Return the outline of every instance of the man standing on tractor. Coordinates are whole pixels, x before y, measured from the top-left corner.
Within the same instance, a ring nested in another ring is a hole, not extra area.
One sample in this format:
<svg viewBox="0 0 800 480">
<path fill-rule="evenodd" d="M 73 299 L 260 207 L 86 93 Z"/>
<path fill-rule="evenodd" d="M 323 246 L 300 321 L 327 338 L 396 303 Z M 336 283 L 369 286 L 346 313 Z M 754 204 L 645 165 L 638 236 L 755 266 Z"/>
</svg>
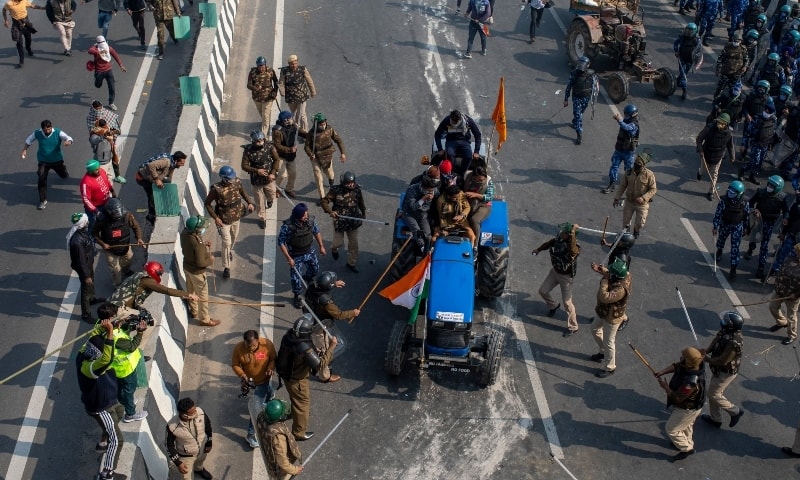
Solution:
<svg viewBox="0 0 800 480">
<path fill-rule="evenodd" d="M 619 126 L 614 152 L 611 158 L 611 166 L 609 172 L 609 185 L 601 190 L 604 195 L 614 191 L 618 182 L 618 173 L 620 165 L 624 162 L 624 167 L 626 171 L 632 169 L 634 164 L 636 149 L 639 142 L 640 132 L 638 116 L 638 109 L 634 104 L 629 104 L 624 107 L 624 117 L 617 113 L 612 116 L 618 122 Z"/>
<path fill-rule="evenodd" d="M 563 106 L 567 107 L 571 92 L 573 96 L 573 118 L 571 126 L 577 132 L 577 137 L 575 141 L 576 145 L 580 145 L 582 141 L 583 123 L 583 114 L 591 102 L 593 104 L 596 98 L 599 86 L 597 77 L 593 70 L 589 69 L 590 61 L 588 57 L 582 55 L 579 59 L 575 68 L 570 74 L 569 80 L 565 89 L 565 96 Z"/>
</svg>

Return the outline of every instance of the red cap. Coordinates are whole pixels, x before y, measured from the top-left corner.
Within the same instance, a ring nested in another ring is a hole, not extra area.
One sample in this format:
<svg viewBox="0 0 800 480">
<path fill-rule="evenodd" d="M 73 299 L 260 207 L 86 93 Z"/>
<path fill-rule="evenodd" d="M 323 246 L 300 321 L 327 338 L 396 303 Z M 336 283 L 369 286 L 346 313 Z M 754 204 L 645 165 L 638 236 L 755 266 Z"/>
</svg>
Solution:
<svg viewBox="0 0 800 480">
<path fill-rule="evenodd" d="M 450 160 L 446 159 L 445 159 L 440 163 L 439 168 L 442 174 L 450 174 L 452 171 L 452 164 Z"/>
</svg>

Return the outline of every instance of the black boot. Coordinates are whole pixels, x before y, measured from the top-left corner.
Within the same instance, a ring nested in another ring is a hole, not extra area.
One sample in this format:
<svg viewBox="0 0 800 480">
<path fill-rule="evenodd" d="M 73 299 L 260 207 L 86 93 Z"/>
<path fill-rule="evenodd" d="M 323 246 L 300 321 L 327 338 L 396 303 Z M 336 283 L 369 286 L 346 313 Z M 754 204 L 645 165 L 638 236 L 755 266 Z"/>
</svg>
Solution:
<svg viewBox="0 0 800 480">
<path fill-rule="evenodd" d="M 687 98 L 687 89 L 685 88 L 683 88 L 682 91 L 681 99 L 684 100 Z"/>
<path fill-rule="evenodd" d="M 745 178 L 743 177 L 744 175 L 745 169 L 743 168 L 739 168 L 737 172 L 737 178 L 740 182 L 741 181 Z"/>
<path fill-rule="evenodd" d="M 580 145 L 582 142 L 582 135 L 579 131 L 577 134 L 577 137 L 575 141 L 576 145 Z"/>
<path fill-rule="evenodd" d="M 722 257 L 723 251 L 722 249 L 717 249 L 716 252 L 715 257 L 717 262 L 721 261 Z"/>
<path fill-rule="evenodd" d="M 615 189 L 615 183 L 612 181 L 610 181 L 607 187 L 604 188 L 600 191 L 604 194 L 608 194 L 614 191 Z"/>
<path fill-rule="evenodd" d="M 760 185 L 760 183 L 753 173 L 751 173 L 747 180 L 756 185 Z"/>
<path fill-rule="evenodd" d="M 737 276 L 737 267 L 735 266 L 731 266 L 729 274 L 729 279 L 731 280 L 735 280 Z"/>
<path fill-rule="evenodd" d="M 754 251 L 756 247 L 756 243 L 754 242 L 750 242 L 748 246 L 748 249 L 744 255 L 744 259 L 746 260 L 750 260 Z"/>
<path fill-rule="evenodd" d="M 759 265 L 754 276 L 760 279 L 763 279 L 764 275 L 764 267 L 761 265 Z"/>
</svg>

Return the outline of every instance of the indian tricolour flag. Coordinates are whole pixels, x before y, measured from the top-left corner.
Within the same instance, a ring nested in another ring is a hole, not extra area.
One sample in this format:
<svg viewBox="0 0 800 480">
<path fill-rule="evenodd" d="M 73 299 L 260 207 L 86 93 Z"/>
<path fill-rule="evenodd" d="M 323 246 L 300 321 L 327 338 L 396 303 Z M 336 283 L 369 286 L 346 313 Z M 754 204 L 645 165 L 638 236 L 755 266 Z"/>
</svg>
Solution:
<svg viewBox="0 0 800 480">
<path fill-rule="evenodd" d="M 423 294 L 425 285 L 430 277 L 430 271 L 431 255 L 430 253 L 404 276 L 378 293 L 380 295 L 390 300 L 393 304 L 403 306 L 409 309 L 414 308 Z"/>
</svg>

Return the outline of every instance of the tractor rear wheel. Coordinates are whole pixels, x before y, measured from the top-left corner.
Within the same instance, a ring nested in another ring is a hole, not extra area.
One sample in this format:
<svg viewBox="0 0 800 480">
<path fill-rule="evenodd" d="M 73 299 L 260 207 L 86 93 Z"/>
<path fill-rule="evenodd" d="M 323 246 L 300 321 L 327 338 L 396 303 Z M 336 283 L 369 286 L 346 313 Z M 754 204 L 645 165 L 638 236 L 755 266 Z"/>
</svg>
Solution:
<svg viewBox="0 0 800 480">
<path fill-rule="evenodd" d="M 674 94 L 676 89 L 676 79 L 673 72 L 671 70 L 662 67 L 657 70 L 659 74 L 653 78 L 653 83 L 656 95 L 662 98 L 667 98 Z"/>
<path fill-rule="evenodd" d="M 476 286 L 477 294 L 483 297 L 490 298 L 496 298 L 502 296 L 505 286 L 507 275 L 509 256 L 509 247 L 502 248 L 484 247 L 479 251 L 478 268 L 476 282 Z"/>
<path fill-rule="evenodd" d="M 397 281 L 412 269 L 416 263 L 416 244 L 413 239 L 412 239 L 402 251 L 395 262 L 392 266 L 389 272 L 389 276 L 392 281 Z M 406 239 L 394 237 L 392 242 L 391 257 L 394 258 L 406 242 Z"/>
<path fill-rule="evenodd" d="M 597 54 L 596 46 L 592 42 L 592 40 L 588 25 L 583 20 L 575 19 L 570 25 L 567 35 L 567 46 L 569 58 L 573 65 L 577 64 L 579 58 L 585 56 L 593 61 Z"/>
<path fill-rule="evenodd" d="M 627 79 L 624 73 L 618 72 L 610 72 L 608 78 L 608 87 L 607 91 L 611 100 L 615 103 L 621 103 L 629 96 L 629 87 Z"/>
</svg>

